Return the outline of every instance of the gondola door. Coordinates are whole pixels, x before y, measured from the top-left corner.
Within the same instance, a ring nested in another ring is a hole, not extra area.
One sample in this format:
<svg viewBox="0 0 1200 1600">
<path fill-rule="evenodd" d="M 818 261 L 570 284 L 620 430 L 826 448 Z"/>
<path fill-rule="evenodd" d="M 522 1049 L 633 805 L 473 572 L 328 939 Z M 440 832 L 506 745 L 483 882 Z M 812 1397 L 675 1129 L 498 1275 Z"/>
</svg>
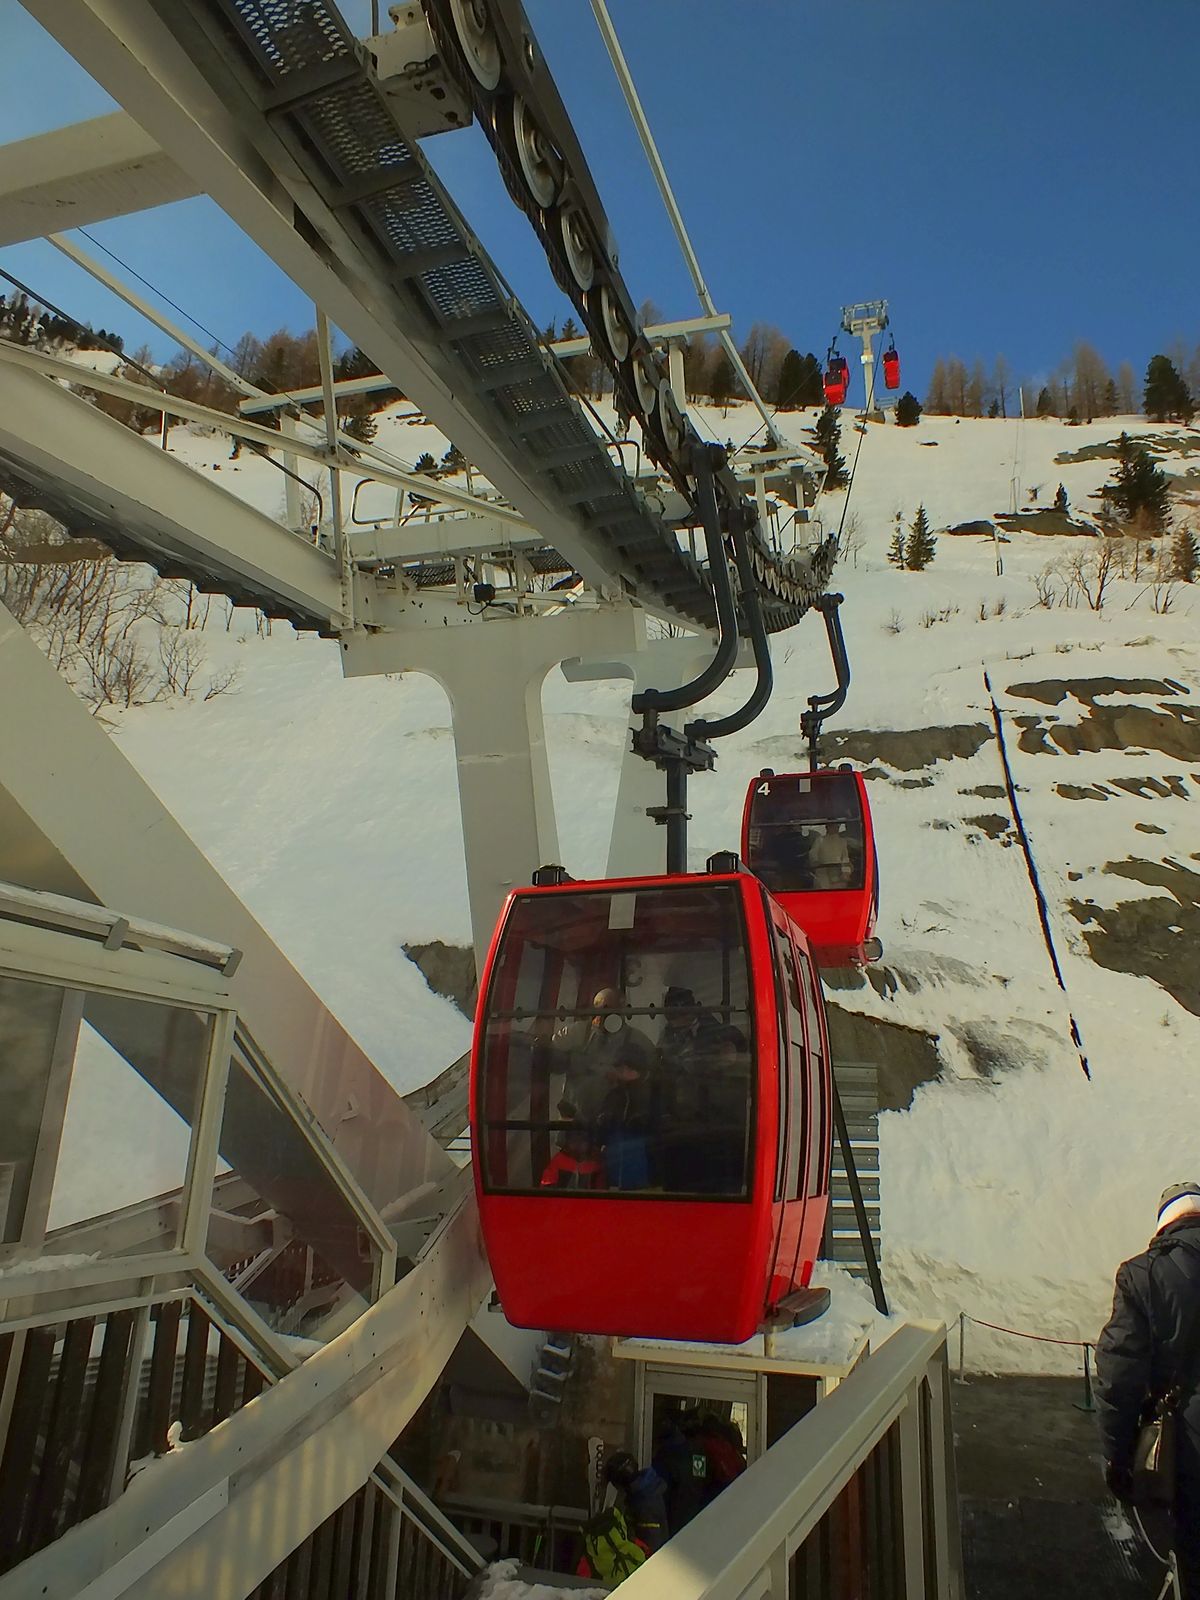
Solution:
<svg viewBox="0 0 1200 1600">
<path fill-rule="evenodd" d="M 815 965 L 796 941 L 795 954 L 801 994 L 804 1002 L 807 1042 L 805 1099 L 807 1116 L 805 1164 L 806 1180 L 804 1188 L 805 1204 L 797 1259 L 797 1278 L 807 1275 L 806 1263 L 815 1260 L 820 1250 L 828 1206 L 832 1128 L 832 1095 L 831 1064 L 824 1002 Z"/>
<path fill-rule="evenodd" d="M 779 1039 L 779 1115 L 774 1194 L 776 1227 L 774 1254 L 768 1292 L 769 1303 L 780 1301 L 797 1286 L 793 1275 L 799 1247 L 806 1171 L 807 1123 L 805 1099 L 808 1076 L 803 994 L 798 980 L 793 943 L 787 920 L 776 906 L 772 906 L 772 940 L 778 997 Z"/>
</svg>

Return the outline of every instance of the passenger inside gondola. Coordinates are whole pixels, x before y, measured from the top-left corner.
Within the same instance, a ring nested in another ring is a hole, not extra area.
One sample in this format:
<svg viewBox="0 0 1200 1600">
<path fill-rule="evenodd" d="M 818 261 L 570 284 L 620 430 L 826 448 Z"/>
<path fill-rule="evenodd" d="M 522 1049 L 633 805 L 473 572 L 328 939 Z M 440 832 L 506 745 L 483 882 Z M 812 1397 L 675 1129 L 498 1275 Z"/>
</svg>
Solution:
<svg viewBox="0 0 1200 1600">
<path fill-rule="evenodd" d="M 572 1125 L 563 1132 L 560 1149 L 547 1165 L 540 1179 L 541 1186 L 562 1189 L 578 1189 L 596 1190 L 607 1188 L 606 1174 L 603 1161 L 588 1130 L 580 1125 Z"/>
<path fill-rule="evenodd" d="M 832 773 L 818 775 L 765 779 L 754 788 L 750 818 L 747 863 L 773 893 L 850 890 L 862 888 L 865 854 L 862 816 L 852 774 Z"/>
<path fill-rule="evenodd" d="M 824 822 L 823 831 L 808 829 L 811 842 L 808 849 L 807 862 L 812 878 L 812 887 L 819 890 L 832 890 L 851 887 L 852 875 L 849 846 L 839 821 L 831 819 Z"/>
<path fill-rule="evenodd" d="M 628 1004 L 617 988 L 607 987 L 595 992 L 591 1017 L 562 1025 L 554 1036 L 555 1053 L 560 1057 L 564 1083 L 560 1109 L 565 1117 L 577 1116 L 590 1123 L 597 1117 L 613 1086 L 613 1070 L 625 1064 L 640 1076 L 650 1073 L 656 1054 L 650 1039 L 629 1021 L 622 1009 Z"/>
<path fill-rule="evenodd" d="M 512 1192 L 689 1194 L 743 1199 L 748 1190 L 754 1084 L 749 976 L 740 901 L 732 886 L 703 884 L 527 897 L 514 905 L 486 998 L 479 1087 L 482 1169 L 488 1188 Z"/>
</svg>

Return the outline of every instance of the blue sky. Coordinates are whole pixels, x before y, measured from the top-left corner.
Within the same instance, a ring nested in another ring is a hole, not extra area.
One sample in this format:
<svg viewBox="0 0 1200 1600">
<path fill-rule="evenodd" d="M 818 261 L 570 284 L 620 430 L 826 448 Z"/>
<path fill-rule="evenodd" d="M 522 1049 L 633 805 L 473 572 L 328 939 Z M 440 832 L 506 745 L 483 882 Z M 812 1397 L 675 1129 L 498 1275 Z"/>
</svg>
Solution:
<svg viewBox="0 0 1200 1600">
<path fill-rule="evenodd" d="M 888 296 L 906 380 L 922 396 L 935 355 L 1006 356 L 1015 372 L 1035 382 L 1085 337 L 1114 365 L 1128 358 L 1140 377 L 1148 357 L 1177 338 L 1200 343 L 1200 220 L 1194 158 L 1200 34 L 1190 0 L 934 0 L 609 0 L 714 297 L 743 333 L 754 319 L 776 322 L 801 349 L 825 350 L 843 301 Z M 693 314 L 695 300 L 585 0 L 525 0 L 587 151 L 620 245 L 624 273 L 635 301 L 652 298 L 669 318 Z M 97 226 L 92 233 L 222 339 L 310 322 L 310 306 L 210 205 L 202 200 Z M 507 200 L 482 137 L 474 129 L 433 140 L 426 149 L 537 321 L 567 314 L 525 221 Z M 12 0 L 7 0 L 0 139 L 11 140 L 111 108 L 106 97 Z M 0 263 L 75 314 L 123 331 L 132 347 L 148 331 L 46 244 L 0 250 Z M 352 20 L 367 10 L 363 0 L 344 6 Z"/>
</svg>

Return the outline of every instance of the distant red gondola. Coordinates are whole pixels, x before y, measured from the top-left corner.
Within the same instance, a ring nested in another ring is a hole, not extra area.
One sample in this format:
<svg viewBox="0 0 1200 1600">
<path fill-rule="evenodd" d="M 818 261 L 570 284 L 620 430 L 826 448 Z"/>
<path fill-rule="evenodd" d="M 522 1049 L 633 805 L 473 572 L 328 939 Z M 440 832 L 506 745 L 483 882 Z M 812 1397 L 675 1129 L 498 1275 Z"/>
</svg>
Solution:
<svg viewBox="0 0 1200 1600">
<path fill-rule="evenodd" d="M 830 405 L 842 405 L 845 401 L 849 385 L 849 367 L 846 358 L 835 353 L 830 355 L 823 380 L 823 386 L 826 403 Z"/>
<path fill-rule="evenodd" d="M 883 354 L 882 360 L 885 384 L 887 390 L 896 390 L 900 383 L 900 359 L 894 345 Z"/>
<path fill-rule="evenodd" d="M 484 1237 L 501 1304 L 511 1323 L 553 1330 L 738 1343 L 801 1300 L 820 1247 L 828 1204 L 832 1090 L 823 1002 L 807 939 L 759 881 L 729 856 L 713 858 L 710 874 L 579 883 L 555 880 L 512 892 L 502 912 L 484 970 L 472 1055 L 472 1119 L 476 1183 Z"/>
<path fill-rule="evenodd" d="M 878 870 L 871 817 L 863 775 L 847 770 L 816 770 L 798 774 L 763 773 L 750 784 L 743 813 L 742 852 L 746 863 L 805 932 L 818 962 L 824 967 L 864 965 L 882 953 L 874 934 L 878 901 Z"/>
</svg>

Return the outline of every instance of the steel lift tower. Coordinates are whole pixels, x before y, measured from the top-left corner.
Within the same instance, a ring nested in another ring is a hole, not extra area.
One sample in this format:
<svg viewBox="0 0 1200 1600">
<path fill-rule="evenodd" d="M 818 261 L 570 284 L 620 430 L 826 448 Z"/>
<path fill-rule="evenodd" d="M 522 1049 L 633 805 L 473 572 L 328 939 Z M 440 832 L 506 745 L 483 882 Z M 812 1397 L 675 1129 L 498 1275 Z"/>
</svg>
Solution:
<svg viewBox="0 0 1200 1600">
<path fill-rule="evenodd" d="M 861 364 L 863 369 L 865 398 L 864 405 L 865 415 L 873 420 L 883 421 L 882 411 L 877 402 L 875 389 L 873 340 L 889 326 L 888 302 L 883 300 L 848 305 L 842 308 L 841 328 L 848 334 L 860 340 L 862 344 Z"/>
</svg>

